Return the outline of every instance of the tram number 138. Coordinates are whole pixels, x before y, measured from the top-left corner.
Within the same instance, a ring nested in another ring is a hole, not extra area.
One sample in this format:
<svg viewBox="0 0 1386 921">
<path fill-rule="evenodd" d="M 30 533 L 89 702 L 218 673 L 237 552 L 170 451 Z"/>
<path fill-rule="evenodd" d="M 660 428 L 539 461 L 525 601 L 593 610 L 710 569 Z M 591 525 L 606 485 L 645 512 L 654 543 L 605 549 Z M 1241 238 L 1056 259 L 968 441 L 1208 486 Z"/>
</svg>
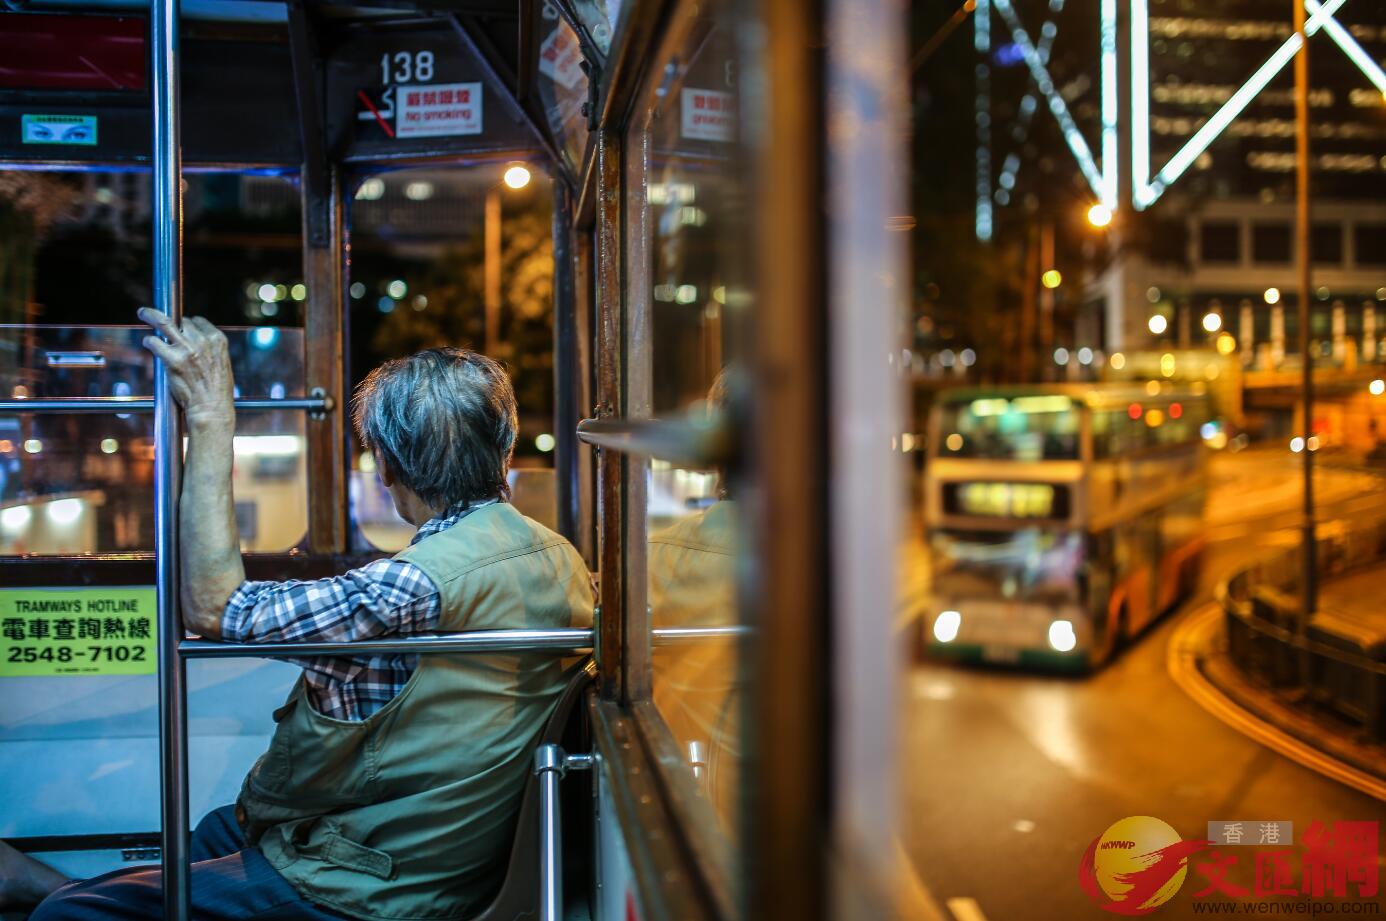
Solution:
<svg viewBox="0 0 1386 921">
<path fill-rule="evenodd" d="M 430 82 L 434 76 L 434 52 L 427 50 L 416 52 L 401 51 L 393 53 L 383 53 L 380 59 L 381 82 L 386 85 Z"/>
</svg>

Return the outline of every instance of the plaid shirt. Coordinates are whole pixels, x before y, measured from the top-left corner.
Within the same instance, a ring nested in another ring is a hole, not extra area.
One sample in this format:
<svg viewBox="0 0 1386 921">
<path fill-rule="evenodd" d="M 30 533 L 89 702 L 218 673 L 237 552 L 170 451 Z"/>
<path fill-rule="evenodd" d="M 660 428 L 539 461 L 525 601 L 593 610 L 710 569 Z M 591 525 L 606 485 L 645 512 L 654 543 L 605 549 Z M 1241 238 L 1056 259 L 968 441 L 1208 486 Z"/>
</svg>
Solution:
<svg viewBox="0 0 1386 921">
<path fill-rule="evenodd" d="M 229 642 L 347 642 L 391 635 L 412 635 L 437 631 L 442 609 L 437 588 L 424 572 L 412 563 L 386 558 L 335 577 L 312 581 L 244 581 L 231 596 L 222 617 L 222 638 Z M 290 660 L 302 667 L 308 698 L 320 713 L 338 719 L 361 721 L 380 709 L 399 692 L 416 668 L 418 655 L 389 654 L 353 657 L 320 657 Z M 455 507 L 420 526 L 410 545 L 452 526 L 473 511 L 498 500 Z"/>
</svg>

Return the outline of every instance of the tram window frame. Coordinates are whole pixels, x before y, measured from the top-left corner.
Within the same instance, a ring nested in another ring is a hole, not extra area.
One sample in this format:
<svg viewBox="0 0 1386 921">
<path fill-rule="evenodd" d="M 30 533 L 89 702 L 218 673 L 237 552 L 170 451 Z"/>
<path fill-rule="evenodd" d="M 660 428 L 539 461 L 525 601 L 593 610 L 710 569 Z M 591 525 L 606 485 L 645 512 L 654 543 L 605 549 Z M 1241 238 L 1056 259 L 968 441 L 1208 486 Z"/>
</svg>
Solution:
<svg viewBox="0 0 1386 921">
<path fill-rule="evenodd" d="M 624 701 L 661 780 L 668 807 L 705 885 L 723 916 L 734 917 L 739 889 L 729 847 L 705 798 L 696 787 L 685 757 L 653 699 L 652 620 L 648 602 L 648 469 L 650 461 L 665 459 L 633 449 L 622 452 L 623 528 L 621 554 L 624 627 L 621 647 Z M 650 122 L 658 100 L 667 94 L 666 105 L 672 105 L 671 66 L 707 26 L 706 14 L 690 2 L 678 3 L 657 39 L 647 70 L 632 96 L 631 114 L 621 135 L 623 202 L 623 264 L 621 346 L 623 418 L 636 425 L 653 422 L 654 374 L 653 360 L 652 221 L 648 198 L 648 166 L 651 143 Z M 738 820 L 745 812 L 745 797 L 738 797 Z"/>
</svg>

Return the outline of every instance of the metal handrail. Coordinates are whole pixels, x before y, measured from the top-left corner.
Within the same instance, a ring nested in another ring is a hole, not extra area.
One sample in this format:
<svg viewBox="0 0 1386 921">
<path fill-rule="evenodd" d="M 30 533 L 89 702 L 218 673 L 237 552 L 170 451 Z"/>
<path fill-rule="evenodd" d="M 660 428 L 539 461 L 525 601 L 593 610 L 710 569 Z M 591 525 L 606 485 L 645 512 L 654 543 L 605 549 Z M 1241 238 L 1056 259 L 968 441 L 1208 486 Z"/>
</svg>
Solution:
<svg viewBox="0 0 1386 921">
<path fill-rule="evenodd" d="M 196 639 L 183 640 L 178 647 L 180 654 L 187 658 L 297 658 L 318 656 L 445 653 L 450 654 L 480 654 L 502 652 L 546 652 L 567 654 L 591 651 L 595 639 L 593 630 L 580 628 L 557 628 L 553 629 L 514 629 L 484 630 L 343 642 L 228 643 Z M 746 624 L 728 626 L 655 628 L 652 632 L 652 645 L 659 647 L 690 645 L 709 640 L 746 638 L 753 632 Z"/>
<path fill-rule="evenodd" d="M 451 653 L 544 652 L 575 653 L 592 649 L 593 630 L 573 629 L 532 630 L 522 629 L 477 631 L 346 642 L 225 643 L 202 640 L 186 640 L 179 644 L 180 653 L 187 658 L 238 658 L 249 657 L 272 658 L 343 655 L 372 655 L 396 653 Z"/>
<path fill-rule="evenodd" d="M 716 415 L 704 418 L 658 419 L 591 418 L 581 421 L 577 428 L 578 438 L 585 443 L 601 448 L 693 466 L 715 466 L 728 463 L 734 458 L 734 438 L 731 426 L 723 416 Z"/>
<path fill-rule="evenodd" d="M 1235 618 L 1253 631 L 1294 649 L 1300 650 L 1382 677 L 1386 677 L 1386 663 L 1308 638 L 1299 636 L 1293 631 L 1270 622 L 1256 614 L 1254 605 L 1242 605 L 1225 593 L 1218 595 L 1224 614 Z M 1300 609 L 1296 606 L 1284 612 L 1293 615 Z"/>
<path fill-rule="evenodd" d="M 0 400 L 0 413 L 150 413 L 156 410 L 156 399 L 149 397 L 113 397 L 49 398 L 13 400 Z M 289 399 L 242 399 L 234 401 L 235 410 L 242 411 L 302 410 L 312 412 L 330 412 L 334 406 L 333 398 L 326 396 Z"/>
</svg>

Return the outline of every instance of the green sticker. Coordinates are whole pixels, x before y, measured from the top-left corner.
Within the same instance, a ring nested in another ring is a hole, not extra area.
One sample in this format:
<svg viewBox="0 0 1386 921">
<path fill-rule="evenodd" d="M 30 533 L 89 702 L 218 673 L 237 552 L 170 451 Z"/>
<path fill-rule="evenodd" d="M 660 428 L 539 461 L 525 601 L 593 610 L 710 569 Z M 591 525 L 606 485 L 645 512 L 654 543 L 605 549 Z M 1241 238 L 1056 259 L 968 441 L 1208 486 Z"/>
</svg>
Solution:
<svg viewBox="0 0 1386 921">
<path fill-rule="evenodd" d="M 75 675 L 139 675 L 156 673 L 156 593 L 154 587 L 127 587 L 119 586 L 72 589 L 40 588 L 0 589 L 0 677 L 45 677 Z"/>
<path fill-rule="evenodd" d="M 21 116 L 22 134 L 22 144 L 40 144 L 96 146 L 98 137 L 98 117 L 94 115 L 60 115 L 26 114 Z"/>
</svg>

